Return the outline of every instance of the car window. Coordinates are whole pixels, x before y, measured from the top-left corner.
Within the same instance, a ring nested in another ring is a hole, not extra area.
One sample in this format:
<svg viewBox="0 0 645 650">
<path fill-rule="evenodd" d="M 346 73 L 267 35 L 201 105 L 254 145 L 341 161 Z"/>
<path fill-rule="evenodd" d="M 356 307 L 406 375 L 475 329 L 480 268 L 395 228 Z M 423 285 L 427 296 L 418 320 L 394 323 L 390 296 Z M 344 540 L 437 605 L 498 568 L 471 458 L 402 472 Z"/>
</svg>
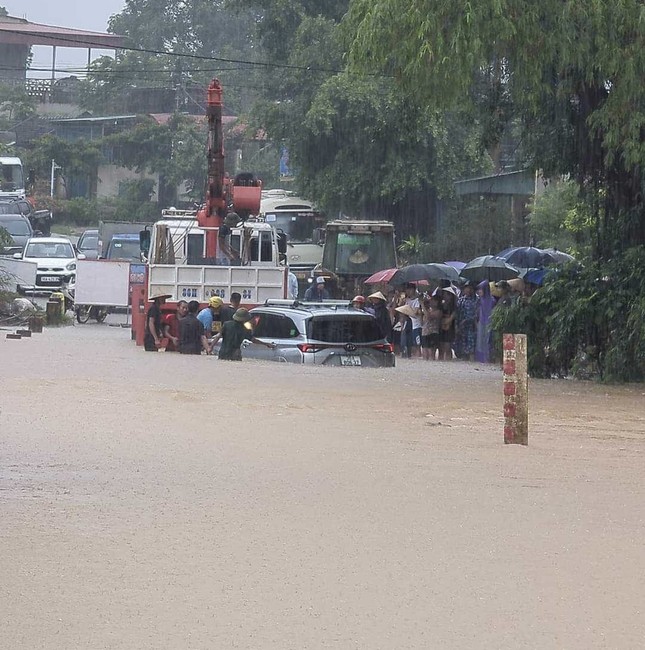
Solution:
<svg viewBox="0 0 645 650">
<path fill-rule="evenodd" d="M 65 243 L 37 242 L 39 243 L 29 243 L 25 252 L 24 257 L 29 258 L 57 258 L 61 259 L 70 258 L 74 258 L 74 253 L 71 244 Z"/>
<path fill-rule="evenodd" d="M 308 323 L 308 336 L 312 340 L 334 343 L 365 343 L 377 341 L 382 338 L 379 326 L 374 318 L 362 316 L 345 314 L 313 316 Z"/>
<path fill-rule="evenodd" d="M 0 203 L 0 214 L 11 215 L 15 215 L 19 214 L 25 216 L 30 214 L 31 210 L 31 206 L 28 202 L 24 201 L 13 201 L 15 202 Z"/>
<path fill-rule="evenodd" d="M 107 255 L 106 254 L 107 259 L 133 261 L 140 261 L 140 248 L 138 240 L 113 240 L 109 244 Z"/>
<path fill-rule="evenodd" d="M 14 220 L 0 220 L 0 227 L 4 228 L 10 235 L 23 236 L 27 236 L 31 235 L 31 231 L 29 225 L 25 220 L 21 219 Z"/>
<path fill-rule="evenodd" d="M 84 235 L 79 242 L 78 246 L 79 250 L 96 250 L 98 246 L 98 235 Z"/>
<path fill-rule="evenodd" d="M 266 314 L 262 313 L 255 316 L 253 330 L 255 336 L 259 337 L 287 339 L 297 337 L 299 332 L 293 320 L 287 316 L 275 314 Z"/>
</svg>

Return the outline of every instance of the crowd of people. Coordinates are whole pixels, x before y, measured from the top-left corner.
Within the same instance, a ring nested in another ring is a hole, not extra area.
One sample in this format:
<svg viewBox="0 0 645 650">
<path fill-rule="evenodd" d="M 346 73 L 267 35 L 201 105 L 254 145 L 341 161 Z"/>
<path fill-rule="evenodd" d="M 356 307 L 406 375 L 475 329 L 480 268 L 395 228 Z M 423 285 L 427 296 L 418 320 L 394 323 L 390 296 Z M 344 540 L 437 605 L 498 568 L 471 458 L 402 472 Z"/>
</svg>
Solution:
<svg viewBox="0 0 645 650">
<path fill-rule="evenodd" d="M 486 363 L 494 360 L 493 341 L 490 323 L 493 310 L 509 306 L 521 295 L 526 295 L 528 289 L 521 279 L 496 282 L 483 281 L 477 284 L 467 282 L 460 287 L 447 283 L 428 290 L 418 284 L 409 284 L 397 289 L 384 287 L 384 291 L 376 291 L 367 296 L 357 295 L 350 302 L 352 308 L 369 313 L 376 319 L 382 336 L 393 344 L 395 352 L 405 358 L 421 358 L 427 360 L 451 360 L 455 358 Z M 163 349 L 184 354 L 212 354 L 219 343 L 218 358 L 228 360 L 241 360 L 241 345 L 247 340 L 258 345 L 275 346 L 254 337 L 249 323 L 251 316 L 248 310 L 240 306 L 241 294 L 232 292 L 230 302 L 227 306 L 220 296 L 210 297 L 207 307 L 201 309 L 198 301 L 178 301 L 175 312 L 164 314 L 161 306 L 170 295 L 157 294 L 151 297 L 152 304 L 146 316 L 144 347 L 148 352 Z M 305 301 L 320 302 L 330 298 L 324 277 L 318 276 L 304 295 Z"/>
<path fill-rule="evenodd" d="M 355 296 L 351 303 L 354 308 L 372 313 L 378 322 L 383 336 L 394 345 L 395 352 L 403 357 L 430 360 L 450 360 L 454 358 L 487 363 L 493 360 L 493 339 L 490 324 L 493 309 L 509 306 L 522 295 L 526 295 L 528 289 L 521 279 L 492 283 L 485 280 L 477 284 L 468 281 L 461 286 L 446 283 L 431 290 L 424 291 L 416 284 L 407 284 L 401 289 L 389 289 L 386 296 L 381 290 L 367 296 L 367 301 L 363 295 Z"/>
<path fill-rule="evenodd" d="M 207 307 L 200 309 L 199 301 L 193 300 L 189 301 L 179 300 L 174 313 L 163 314 L 162 307 L 169 294 L 158 294 L 151 297 L 152 305 L 147 312 L 144 342 L 144 350 L 149 351 L 157 351 L 161 349 L 192 355 L 213 354 L 215 347 L 219 344 L 218 358 L 224 360 L 242 360 L 241 347 L 245 340 L 271 348 L 275 345 L 264 342 L 254 337 L 252 330 L 248 325 L 251 316 L 248 310 L 240 306 L 242 296 L 234 291 L 229 305 L 225 305 L 222 297 L 214 296 L 210 298 Z"/>
</svg>

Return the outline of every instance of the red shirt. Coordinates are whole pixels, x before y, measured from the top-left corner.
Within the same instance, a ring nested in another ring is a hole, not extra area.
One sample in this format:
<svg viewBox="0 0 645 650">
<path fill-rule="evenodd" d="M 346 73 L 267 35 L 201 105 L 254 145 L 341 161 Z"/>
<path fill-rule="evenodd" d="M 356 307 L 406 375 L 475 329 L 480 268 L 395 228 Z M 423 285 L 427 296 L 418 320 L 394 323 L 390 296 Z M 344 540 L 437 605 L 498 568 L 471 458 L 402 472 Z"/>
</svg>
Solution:
<svg viewBox="0 0 645 650">
<path fill-rule="evenodd" d="M 168 336 L 178 338 L 179 336 L 179 325 L 178 318 L 176 313 L 171 313 L 164 316 L 162 320 L 162 326 L 167 332 Z M 168 351 L 178 351 L 178 349 L 169 337 L 166 349 Z"/>
</svg>

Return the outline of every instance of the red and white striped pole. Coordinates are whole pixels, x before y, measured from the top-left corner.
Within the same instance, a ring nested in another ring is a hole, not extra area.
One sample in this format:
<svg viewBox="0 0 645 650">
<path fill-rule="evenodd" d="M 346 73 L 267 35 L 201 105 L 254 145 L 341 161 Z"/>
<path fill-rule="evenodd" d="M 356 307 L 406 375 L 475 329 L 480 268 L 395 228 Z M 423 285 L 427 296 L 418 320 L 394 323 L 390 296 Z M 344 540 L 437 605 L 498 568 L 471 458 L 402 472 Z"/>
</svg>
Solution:
<svg viewBox="0 0 645 650">
<path fill-rule="evenodd" d="M 528 445 L 528 384 L 527 361 L 527 346 L 526 335 L 520 334 L 503 334 L 503 382 L 504 404 L 504 443 Z"/>
</svg>

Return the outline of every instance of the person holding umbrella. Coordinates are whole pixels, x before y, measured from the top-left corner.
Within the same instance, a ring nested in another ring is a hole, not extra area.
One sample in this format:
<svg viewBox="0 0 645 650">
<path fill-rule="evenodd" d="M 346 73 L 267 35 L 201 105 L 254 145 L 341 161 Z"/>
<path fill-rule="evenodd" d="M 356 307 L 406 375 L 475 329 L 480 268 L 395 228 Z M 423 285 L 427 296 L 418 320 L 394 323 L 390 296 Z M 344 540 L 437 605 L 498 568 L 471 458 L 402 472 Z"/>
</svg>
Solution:
<svg viewBox="0 0 645 650">
<path fill-rule="evenodd" d="M 473 283 L 467 282 L 463 288 L 462 294 L 459 298 L 457 303 L 456 334 L 455 350 L 457 357 L 471 361 L 473 360 L 474 356 L 476 340 L 477 299 L 475 292 Z"/>
<path fill-rule="evenodd" d="M 495 305 L 495 300 L 491 294 L 489 281 L 484 280 L 477 285 L 478 302 L 477 325 L 475 353 L 475 361 L 483 363 L 489 363 L 491 351 L 491 335 L 489 323 L 492 312 Z"/>
<path fill-rule="evenodd" d="M 422 353 L 421 346 L 422 327 L 420 302 L 417 296 L 417 290 L 415 285 L 410 283 L 405 286 L 405 305 L 410 308 L 410 313 L 406 314 L 410 319 L 410 329 L 405 330 L 408 339 L 407 341 L 401 340 L 402 347 L 407 347 L 411 356 L 416 356 L 421 357 Z"/>
<path fill-rule="evenodd" d="M 439 360 L 452 360 L 452 346 L 455 339 L 456 302 L 457 298 L 456 293 L 452 286 L 448 286 L 440 289 L 441 295 L 441 307 L 443 315 L 441 321 L 441 327 L 439 337 Z"/>
</svg>

